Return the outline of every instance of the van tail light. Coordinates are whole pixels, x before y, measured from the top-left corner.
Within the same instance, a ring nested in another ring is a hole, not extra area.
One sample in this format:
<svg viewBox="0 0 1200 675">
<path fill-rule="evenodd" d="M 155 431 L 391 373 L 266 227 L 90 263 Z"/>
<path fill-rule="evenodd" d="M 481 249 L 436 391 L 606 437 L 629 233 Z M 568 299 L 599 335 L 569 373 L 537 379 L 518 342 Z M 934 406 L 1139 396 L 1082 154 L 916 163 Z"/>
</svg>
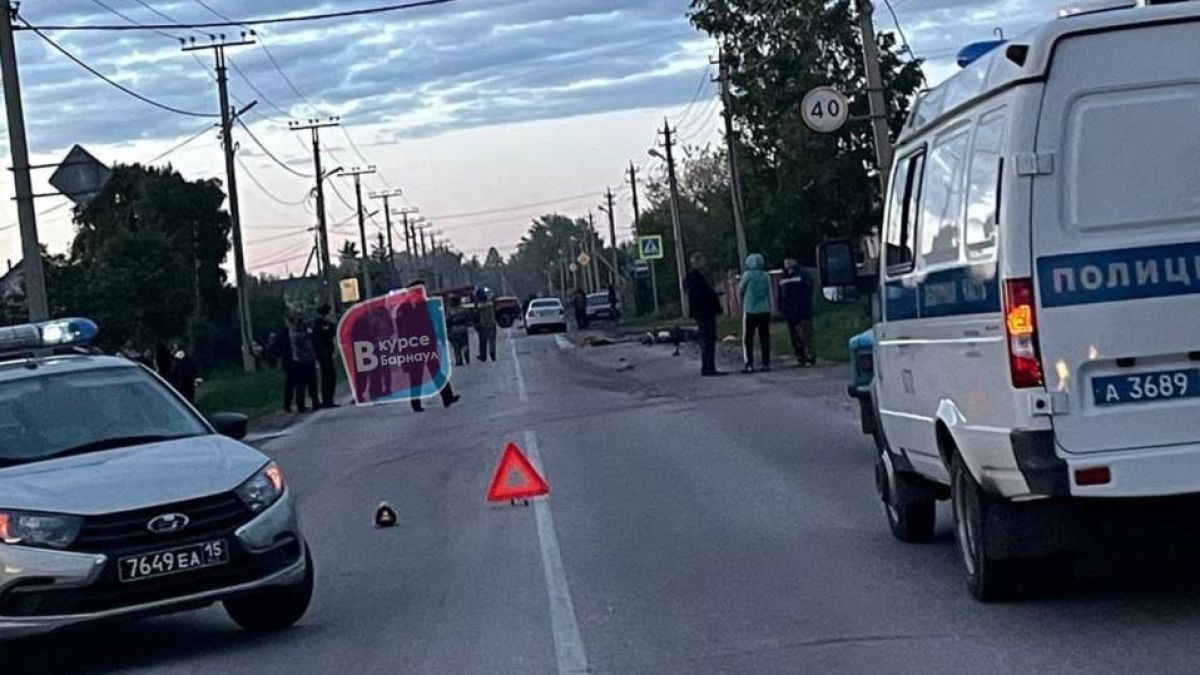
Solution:
<svg viewBox="0 0 1200 675">
<path fill-rule="evenodd" d="M 1026 388 L 1043 386 L 1044 380 L 1038 349 L 1034 286 L 1031 278 L 1009 279 L 1004 284 L 1004 307 L 1010 365 L 1013 386 L 1017 388 Z"/>
</svg>

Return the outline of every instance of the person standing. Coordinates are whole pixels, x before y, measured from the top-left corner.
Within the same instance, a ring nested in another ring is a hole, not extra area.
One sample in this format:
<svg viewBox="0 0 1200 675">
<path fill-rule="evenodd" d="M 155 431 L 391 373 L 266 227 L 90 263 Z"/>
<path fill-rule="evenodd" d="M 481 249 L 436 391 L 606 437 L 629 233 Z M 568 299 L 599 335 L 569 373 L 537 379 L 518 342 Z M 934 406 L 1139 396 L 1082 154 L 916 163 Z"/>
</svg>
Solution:
<svg viewBox="0 0 1200 675">
<path fill-rule="evenodd" d="M 718 376 L 726 374 L 717 370 L 715 356 L 717 337 L 717 317 L 722 311 L 720 300 L 705 272 L 705 260 L 703 255 L 698 252 L 691 256 L 691 270 L 685 278 L 685 286 L 688 296 L 690 317 L 697 321 L 700 335 L 701 357 L 702 367 L 701 376 Z"/>
<path fill-rule="evenodd" d="M 587 297 L 581 288 L 576 287 L 572 297 L 572 302 L 577 328 L 582 329 L 588 328 L 587 305 Z"/>
<path fill-rule="evenodd" d="M 308 411 L 305 397 L 308 396 L 314 410 L 320 407 L 317 389 L 315 362 L 316 358 L 312 340 L 312 332 L 308 321 L 297 311 L 292 311 L 289 328 L 293 362 L 295 369 L 294 390 L 297 412 L 304 413 Z"/>
<path fill-rule="evenodd" d="M 284 401 L 283 408 L 285 412 L 291 413 L 293 403 L 297 389 L 296 383 L 298 372 L 294 361 L 291 343 L 290 320 L 286 315 L 283 329 L 274 335 L 273 348 L 276 356 L 279 360 L 284 374 Z"/>
<path fill-rule="evenodd" d="M 171 372 L 171 381 L 176 390 L 190 403 L 195 403 L 197 368 L 195 361 L 177 342 L 172 359 Z"/>
<path fill-rule="evenodd" d="M 320 387 L 321 407 L 326 408 L 336 407 L 335 397 L 336 393 L 337 377 L 335 361 L 336 324 L 329 317 L 332 308 L 327 304 L 321 304 L 317 310 L 317 316 L 313 322 L 312 335 L 313 346 L 317 366 L 320 372 Z"/>
<path fill-rule="evenodd" d="M 616 289 L 615 283 L 609 283 L 607 290 L 607 299 L 609 304 L 611 320 L 616 321 L 619 319 L 619 295 Z"/>
<path fill-rule="evenodd" d="M 457 296 L 452 296 L 449 301 L 448 324 L 448 338 L 454 353 L 454 365 L 458 366 L 469 365 L 470 361 L 469 332 L 469 327 L 472 321 L 469 311 L 463 307 L 461 298 Z"/>
<path fill-rule="evenodd" d="M 770 326 L 771 316 L 769 276 L 765 270 L 765 259 L 761 254 L 753 253 L 747 256 L 744 272 L 739 282 L 739 291 L 743 312 L 743 343 L 745 364 L 743 372 L 748 373 L 754 372 L 754 339 L 757 333 L 762 353 L 762 371 L 770 371 Z"/>
<path fill-rule="evenodd" d="M 461 399 L 460 395 L 456 395 L 450 382 L 448 380 L 438 393 L 445 408 L 449 408 Z M 404 321 L 401 315 L 404 311 L 404 307 L 402 306 L 396 310 L 396 314 L 392 318 L 393 324 L 398 333 Z M 424 412 L 424 408 L 420 398 L 414 398 L 410 400 L 411 408 L 414 412 Z M 408 288 L 414 288 L 425 285 L 423 280 L 417 279 L 409 283 Z M 424 365 L 428 375 L 429 363 Z"/>
<path fill-rule="evenodd" d="M 496 356 L 497 322 L 494 304 L 485 289 L 479 289 L 476 294 L 476 309 L 478 320 L 476 327 L 479 348 L 478 359 L 482 362 L 486 362 L 489 358 L 495 363 Z"/>
<path fill-rule="evenodd" d="M 784 264 L 785 277 L 780 281 L 777 302 L 779 310 L 786 318 L 789 334 L 794 352 L 801 367 L 816 364 L 812 355 L 811 334 L 813 302 L 813 287 L 795 259 L 787 259 Z"/>
</svg>

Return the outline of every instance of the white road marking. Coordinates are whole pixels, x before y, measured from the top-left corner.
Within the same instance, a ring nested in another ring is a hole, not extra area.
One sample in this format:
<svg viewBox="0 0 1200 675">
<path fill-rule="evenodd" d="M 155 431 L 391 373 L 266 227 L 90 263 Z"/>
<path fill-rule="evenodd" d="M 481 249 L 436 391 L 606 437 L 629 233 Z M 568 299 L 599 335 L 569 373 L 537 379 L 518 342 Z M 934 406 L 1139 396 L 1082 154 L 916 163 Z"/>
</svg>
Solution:
<svg viewBox="0 0 1200 675">
<path fill-rule="evenodd" d="M 539 545 L 541 552 L 549 603 L 556 658 L 560 675 L 587 673 L 589 667 L 570 592 L 561 555 L 549 502 L 545 499 L 536 499 L 534 503 Z M 531 431 L 525 431 L 526 450 L 532 463 L 544 477 L 545 471 L 535 433 Z M 519 386 L 523 391 L 523 385 L 518 378 Z"/>
<path fill-rule="evenodd" d="M 516 341 L 510 337 L 508 341 L 510 346 L 512 357 L 511 361 L 514 365 L 515 373 L 515 379 L 517 384 L 518 398 L 520 402 L 525 402 L 528 400 L 526 387 L 516 346 Z"/>
<path fill-rule="evenodd" d="M 576 347 L 565 335 L 557 334 L 554 336 L 557 345 L 559 349 L 572 349 Z"/>
</svg>

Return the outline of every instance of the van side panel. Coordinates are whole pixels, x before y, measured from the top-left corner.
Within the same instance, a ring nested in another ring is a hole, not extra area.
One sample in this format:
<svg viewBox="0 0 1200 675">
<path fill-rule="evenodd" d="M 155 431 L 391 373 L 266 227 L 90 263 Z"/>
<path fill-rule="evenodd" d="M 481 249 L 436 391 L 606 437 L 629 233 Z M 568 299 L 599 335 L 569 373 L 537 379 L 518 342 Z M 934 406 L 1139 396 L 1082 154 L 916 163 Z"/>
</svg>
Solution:
<svg viewBox="0 0 1200 675">
<path fill-rule="evenodd" d="M 1200 443 L 1200 267 L 1200 42 L 1197 38 L 1200 23 L 1192 22 L 1073 36 L 1062 40 L 1056 47 L 1045 89 L 1036 147 L 1041 165 L 1053 165 L 1053 171 L 1033 178 L 1032 242 L 1034 247 L 1040 347 L 1048 388 L 1060 396 L 1053 422 L 1057 444 L 1069 454 L 1080 454 Z"/>
</svg>

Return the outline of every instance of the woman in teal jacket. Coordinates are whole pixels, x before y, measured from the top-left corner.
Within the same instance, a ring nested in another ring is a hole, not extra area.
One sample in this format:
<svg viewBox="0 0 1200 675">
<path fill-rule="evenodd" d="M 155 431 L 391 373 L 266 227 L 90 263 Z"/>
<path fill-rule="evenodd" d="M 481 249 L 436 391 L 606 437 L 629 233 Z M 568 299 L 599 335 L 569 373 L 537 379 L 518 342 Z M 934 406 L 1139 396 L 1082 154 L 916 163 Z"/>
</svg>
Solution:
<svg viewBox="0 0 1200 675">
<path fill-rule="evenodd" d="M 743 372 L 747 373 L 754 372 L 754 334 L 758 333 L 762 355 L 762 370 L 770 371 L 770 324 L 771 316 L 769 276 L 765 268 L 765 258 L 760 254 L 755 253 L 749 255 L 746 260 L 745 270 L 739 282 L 739 291 L 743 312 L 743 342 L 745 366 Z"/>
</svg>

